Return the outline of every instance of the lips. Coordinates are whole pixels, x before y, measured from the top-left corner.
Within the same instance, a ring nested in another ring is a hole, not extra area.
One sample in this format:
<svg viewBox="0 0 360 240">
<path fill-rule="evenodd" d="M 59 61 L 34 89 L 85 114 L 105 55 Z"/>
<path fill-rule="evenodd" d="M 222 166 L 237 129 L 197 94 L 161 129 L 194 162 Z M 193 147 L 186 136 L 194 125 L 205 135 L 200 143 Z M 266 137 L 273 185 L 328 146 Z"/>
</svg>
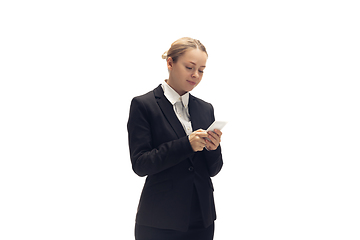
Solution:
<svg viewBox="0 0 360 240">
<path fill-rule="evenodd" d="M 195 84 L 196 86 L 196 82 L 191 81 L 187 80 L 188 83 L 194 86 Z"/>
</svg>

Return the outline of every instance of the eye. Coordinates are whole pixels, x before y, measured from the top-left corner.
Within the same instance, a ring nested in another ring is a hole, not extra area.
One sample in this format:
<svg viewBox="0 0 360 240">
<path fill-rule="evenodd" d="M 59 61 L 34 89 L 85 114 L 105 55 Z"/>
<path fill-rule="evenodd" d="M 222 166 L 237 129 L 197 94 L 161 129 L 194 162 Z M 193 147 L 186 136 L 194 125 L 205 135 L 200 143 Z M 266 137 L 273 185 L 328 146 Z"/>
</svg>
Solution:
<svg viewBox="0 0 360 240">
<path fill-rule="evenodd" d="M 192 68 L 187 66 L 186 67 L 187 69 L 192 70 Z"/>
<path fill-rule="evenodd" d="M 204 73 L 204 71 L 203 70 L 199 70 L 200 73 Z"/>
</svg>

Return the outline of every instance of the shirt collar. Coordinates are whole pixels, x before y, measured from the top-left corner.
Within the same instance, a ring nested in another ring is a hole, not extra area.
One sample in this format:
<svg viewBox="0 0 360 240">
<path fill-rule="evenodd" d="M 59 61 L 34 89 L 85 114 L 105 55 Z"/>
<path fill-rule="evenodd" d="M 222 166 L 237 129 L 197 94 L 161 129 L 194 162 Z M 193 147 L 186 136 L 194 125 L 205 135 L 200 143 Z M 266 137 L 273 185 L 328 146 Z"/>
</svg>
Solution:
<svg viewBox="0 0 360 240">
<path fill-rule="evenodd" d="M 164 91 L 165 98 L 166 97 L 173 106 L 179 99 L 181 99 L 185 108 L 189 107 L 188 106 L 189 98 L 189 92 L 188 92 L 181 96 L 165 81 L 164 81 L 161 86 Z"/>
</svg>

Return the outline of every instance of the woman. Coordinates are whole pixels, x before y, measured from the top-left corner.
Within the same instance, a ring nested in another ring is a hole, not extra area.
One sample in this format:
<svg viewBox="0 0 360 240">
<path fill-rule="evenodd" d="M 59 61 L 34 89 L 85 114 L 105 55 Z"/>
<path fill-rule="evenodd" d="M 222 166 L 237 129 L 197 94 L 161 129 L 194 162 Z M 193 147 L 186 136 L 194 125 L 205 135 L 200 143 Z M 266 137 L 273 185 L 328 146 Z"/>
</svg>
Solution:
<svg viewBox="0 0 360 240">
<path fill-rule="evenodd" d="M 167 66 L 169 73 L 169 78 L 156 88 L 148 93 L 134 98 L 131 103 L 128 125 L 128 131 L 130 154 L 133 169 L 136 174 L 147 177 L 140 199 L 136 218 L 135 233 L 136 240 L 166 240 L 185 239 L 208 240 L 213 239 L 214 231 L 214 221 L 216 217 L 213 194 L 213 186 L 210 178 L 218 174 L 222 167 L 223 163 L 220 144 L 222 131 L 207 132 L 202 129 L 207 129 L 215 119 L 212 105 L 189 94 L 201 81 L 208 57 L 205 47 L 197 40 L 190 38 L 181 38 L 173 43 L 168 51 L 164 53 L 163 58 L 167 60 Z"/>
</svg>

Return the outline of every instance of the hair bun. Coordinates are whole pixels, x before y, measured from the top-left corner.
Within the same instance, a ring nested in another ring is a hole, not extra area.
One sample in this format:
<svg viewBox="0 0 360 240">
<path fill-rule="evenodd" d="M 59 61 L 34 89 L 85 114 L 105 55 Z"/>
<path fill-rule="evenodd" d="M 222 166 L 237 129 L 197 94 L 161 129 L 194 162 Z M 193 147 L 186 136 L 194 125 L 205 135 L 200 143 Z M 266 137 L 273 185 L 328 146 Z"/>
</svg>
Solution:
<svg viewBox="0 0 360 240">
<path fill-rule="evenodd" d="M 162 59 L 167 59 L 167 51 L 165 51 L 162 55 Z"/>
</svg>

